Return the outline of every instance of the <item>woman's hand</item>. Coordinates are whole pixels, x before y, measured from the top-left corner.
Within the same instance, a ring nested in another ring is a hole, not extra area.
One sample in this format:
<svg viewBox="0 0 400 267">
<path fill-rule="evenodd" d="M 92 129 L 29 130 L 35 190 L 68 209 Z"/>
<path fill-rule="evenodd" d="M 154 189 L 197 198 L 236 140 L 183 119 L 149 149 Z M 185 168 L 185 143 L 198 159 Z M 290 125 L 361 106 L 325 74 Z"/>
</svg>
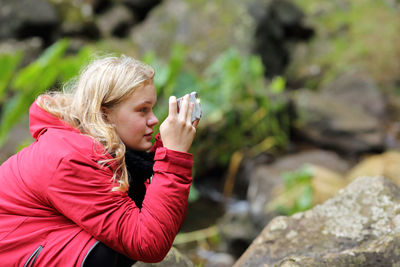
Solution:
<svg viewBox="0 0 400 267">
<path fill-rule="evenodd" d="M 160 128 L 160 133 L 163 144 L 166 148 L 177 151 L 188 152 L 190 148 L 197 130 L 195 128 L 199 121 L 195 121 L 192 125 L 191 119 L 194 106 L 189 100 L 189 95 L 185 95 L 183 99 L 181 107 L 178 114 L 177 107 L 177 101 L 175 96 L 171 96 L 169 99 L 169 115 L 161 125 Z"/>
</svg>

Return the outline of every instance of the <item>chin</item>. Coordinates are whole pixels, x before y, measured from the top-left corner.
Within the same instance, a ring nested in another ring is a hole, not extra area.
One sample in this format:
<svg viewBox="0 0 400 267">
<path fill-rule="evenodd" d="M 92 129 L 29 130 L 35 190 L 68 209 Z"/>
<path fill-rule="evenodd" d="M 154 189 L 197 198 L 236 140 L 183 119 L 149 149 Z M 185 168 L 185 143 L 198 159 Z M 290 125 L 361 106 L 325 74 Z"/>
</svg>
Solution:
<svg viewBox="0 0 400 267">
<path fill-rule="evenodd" d="M 142 141 L 135 140 L 137 141 L 131 140 L 131 142 L 124 142 L 125 146 L 133 150 L 138 151 L 146 151 L 150 150 L 153 145 L 152 141 L 150 140 L 140 140 Z"/>
<path fill-rule="evenodd" d="M 135 147 L 134 150 L 141 151 L 147 151 L 151 149 L 152 145 L 152 143 L 148 143 L 150 144 L 145 144 L 138 146 Z"/>
</svg>

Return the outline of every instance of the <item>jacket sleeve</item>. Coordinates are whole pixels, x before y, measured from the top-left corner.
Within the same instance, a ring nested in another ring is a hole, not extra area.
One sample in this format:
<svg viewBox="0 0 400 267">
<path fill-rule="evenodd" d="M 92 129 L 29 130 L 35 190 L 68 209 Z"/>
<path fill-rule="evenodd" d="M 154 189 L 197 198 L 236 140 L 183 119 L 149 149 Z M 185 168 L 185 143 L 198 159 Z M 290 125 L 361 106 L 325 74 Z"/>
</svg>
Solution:
<svg viewBox="0 0 400 267">
<path fill-rule="evenodd" d="M 49 184 L 47 195 L 48 201 L 61 213 L 70 219 L 98 240 L 115 250 L 133 259 L 146 262 L 160 262 L 168 252 L 179 229 L 185 217 L 187 208 L 189 191 L 192 180 L 191 176 L 193 160 L 191 154 L 170 150 L 163 148 L 158 148 L 155 155 L 154 174 L 152 181 L 147 190 L 141 209 L 139 209 L 126 193 L 111 191 L 113 185 L 110 181 L 112 172 L 89 159 L 79 155 L 70 155 L 64 158 L 59 165 L 55 175 Z"/>
<path fill-rule="evenodd" d="M 151 153 L 155 153 L 157 149 L 158 148 L 163 147 L 163 143 L 161 139 L 160 133 L 156 133 L 158 134 L 155 137 L 155 141 L 152 147 L 149 152 Z"/>
</svg>

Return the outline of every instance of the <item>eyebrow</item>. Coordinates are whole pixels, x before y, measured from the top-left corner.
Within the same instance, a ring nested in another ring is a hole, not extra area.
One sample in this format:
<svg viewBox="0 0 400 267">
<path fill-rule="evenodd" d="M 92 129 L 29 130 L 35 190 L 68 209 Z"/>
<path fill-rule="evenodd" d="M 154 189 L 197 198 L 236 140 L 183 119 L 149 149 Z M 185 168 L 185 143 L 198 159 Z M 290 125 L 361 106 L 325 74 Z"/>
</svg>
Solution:
<svg viewBox="0 0 400 267">
<path fill-rule="evenodd" d="M 147 104 L 153 105 L 153 103 L 151 101 L 147 100 L 139 103 L 138 104 L 138 105 Z"/>
</svg>

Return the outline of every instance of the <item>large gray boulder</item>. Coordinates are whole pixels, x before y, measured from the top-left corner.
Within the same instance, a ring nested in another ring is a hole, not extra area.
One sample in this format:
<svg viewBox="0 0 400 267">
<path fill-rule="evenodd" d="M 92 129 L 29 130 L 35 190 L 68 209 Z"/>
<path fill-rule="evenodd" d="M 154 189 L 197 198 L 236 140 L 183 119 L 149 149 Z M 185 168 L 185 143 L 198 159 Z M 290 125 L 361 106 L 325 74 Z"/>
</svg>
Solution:
<svg viewBox="0 0 400 267">
<path fill-rule="evenodd" d="M 400 243 L 400 189 L 390 181 L 381 177 L 360 177 L 334 197 L 306 212 L 296 214 L 290 217 L 276 217 L 268 225 L 236 263 L 235 266 L 340 266 L 400 266 L 400 254 L 398 250 Z"/>
</svg>

